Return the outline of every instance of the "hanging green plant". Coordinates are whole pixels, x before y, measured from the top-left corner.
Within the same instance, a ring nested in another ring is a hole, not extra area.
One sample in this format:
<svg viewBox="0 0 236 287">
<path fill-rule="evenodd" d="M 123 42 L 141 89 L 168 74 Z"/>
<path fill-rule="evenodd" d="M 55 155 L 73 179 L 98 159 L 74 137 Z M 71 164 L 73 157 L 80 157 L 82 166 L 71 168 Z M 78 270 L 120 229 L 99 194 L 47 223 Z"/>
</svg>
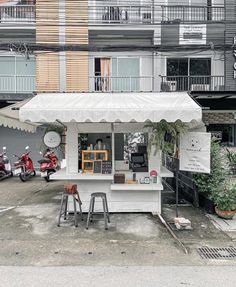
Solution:
<svg viewBox="0 0 236 287">
<path fill-rule="evenodd" d="M 149 153 L 154 146 L 154 152 L 155 154 L 160 150 L 172 156 L 176 154 L 179 147 L 179 140 L 181 135 L 187 132 L 188 128 L 187 124 L 180 121 L 177 121 L 173 123 L 169 123 L 164 120 L 161 121 L 157 123 L 154 123 L 150 122 L 145 124 L 145 128 L 147 128 L 151 130 L 148 147 Z"/>
</svg>

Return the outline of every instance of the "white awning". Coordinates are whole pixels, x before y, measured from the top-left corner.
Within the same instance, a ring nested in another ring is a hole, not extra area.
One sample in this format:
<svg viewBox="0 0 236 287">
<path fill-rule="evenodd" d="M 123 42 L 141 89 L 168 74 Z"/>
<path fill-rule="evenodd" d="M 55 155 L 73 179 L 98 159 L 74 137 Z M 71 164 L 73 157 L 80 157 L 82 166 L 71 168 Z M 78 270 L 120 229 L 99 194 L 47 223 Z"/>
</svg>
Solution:
<svg viewBox="0 0 236 287">
<path fill-rule="evenodd" d="M 28 98 L 26 101 L 22 101 L 12 105 L 8 106 L 4 108 L 0 109 L 0 126 L 16 129 L 32 133 L 35 133 L 38 125 L 33 123 L 24 123 L 19 121 L 19 108 L 25 104 L 30 100 Z"/>
<path fill-rule="evenodd" d="M 200 121 L 202 118 L 202 111 L 199 105 L 185 92 L 166 93 L 161 93 L 59 93 L 39 94 L 32 99 L 20 108 L 20 121 L 43 122 L 53 123 L 58 120 L 64 123 L 71 122 L 107 122 L 111 123 L 118 122 L 125 122 L 123 123 L 134 122 L 143 123 L 147 121 L 156 122 L 163 120 L 170 122 L 174 122 L 178 120 L 185 122 L 190 122 L 193 120 Z"/>
</svg>

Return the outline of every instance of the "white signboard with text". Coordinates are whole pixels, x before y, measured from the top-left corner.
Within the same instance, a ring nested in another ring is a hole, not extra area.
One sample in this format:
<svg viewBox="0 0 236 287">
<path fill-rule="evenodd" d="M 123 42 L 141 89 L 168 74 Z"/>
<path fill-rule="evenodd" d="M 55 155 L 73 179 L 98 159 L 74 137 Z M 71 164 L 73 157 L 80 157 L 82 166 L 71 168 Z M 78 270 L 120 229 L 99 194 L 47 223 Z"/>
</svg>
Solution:
<svg viewBox="0 0 236 287">
<path fill-rule="evenodd" d="M 189 24 L 191 25 L 181 24 L 180 23 L 179 32 L 179 44 L 182 45 L 194 45 L 206 44 L 206 24 L 195 25 Z"/>
<path fill-rule="evenodd" d="M 190 132 L 183 135 L 180 140 L 180 170 L 201 173 L 210 173 L 210 159 L 211 137 L 211 133 L 197 132 Z"/>
</svg>

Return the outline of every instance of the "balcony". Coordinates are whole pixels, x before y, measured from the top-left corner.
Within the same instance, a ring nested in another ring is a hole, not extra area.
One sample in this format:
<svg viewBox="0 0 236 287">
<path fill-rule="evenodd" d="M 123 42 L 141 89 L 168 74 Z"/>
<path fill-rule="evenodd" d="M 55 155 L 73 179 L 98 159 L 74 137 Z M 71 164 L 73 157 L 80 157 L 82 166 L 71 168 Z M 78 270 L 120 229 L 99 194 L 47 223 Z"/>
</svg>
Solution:
<svg viewBox="0 0 236 287">
<path fill-rule="evenodd" d="M 0 75 L 0 93 L 25 93 L 32 92 L 36 90 L 36 80 L 34 75 Z"/>
<path fill-rule="evenodd" d="M 152 12 L 153 7 L 149 5 L 111 5 L 107 6 L 89 7 L 89 17 L 90 21 L 89 22 L 93 24 L 134 24 L 132 23 L 139 24 L 151 24 L 153 21 L 153 10 Z"/>
<path fill-rule="evenodd" d="M 219 21 L 224 21 L 225 19 L 225 9 L 224 7 L 216 6 L 193 6 L 173 5 L 170 5 L 166 6 L 162 6 L 162 22 L 164 23 L 179 22 L 183 23 L 190 22 L 198 22 Z"/>
<path fill-rule="evenodd" d="M 160 76 L 161 78 L 161 91 L 164 92 L 189 91 L 224 91 L 225 89 L 224 80 L 224 76 Z"/>
<path fill-rule="evenodd" d="M 148 77 L 142 76 L 144 77 L 109 77 L 93 76 L 95 77 L 90 77 L 90 90 L 94 92 L 149 92 L 153 91 L 153 77 L 148 76 Z"/>
<path fill-rule="evenodd" d="M 18 23 L 26 23 L 30 24 L 31 23 L 35 23 L 35 5 L 11 5 L 13 6 L 7 5 L 2 5 L 4 6 L 0 6 L 0 22 L 1 24 Z"/>
</svg>

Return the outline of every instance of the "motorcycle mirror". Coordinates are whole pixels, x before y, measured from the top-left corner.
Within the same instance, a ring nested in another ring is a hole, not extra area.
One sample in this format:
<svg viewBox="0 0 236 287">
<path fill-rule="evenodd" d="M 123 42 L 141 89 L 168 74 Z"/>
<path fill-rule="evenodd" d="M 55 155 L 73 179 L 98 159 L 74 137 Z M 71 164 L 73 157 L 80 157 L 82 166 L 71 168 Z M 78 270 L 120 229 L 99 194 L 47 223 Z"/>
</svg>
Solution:
<svg viewBox="0 0 236 287">
<path fill-rule="evenodd" d="M 29 146 L 27 146 L 26 145 L 25 150 L 28 150 L 29 148 Z"/>
<path fill-rule="evenodd" d="M 4 151 L 6 151 L 6 147 L 4 145 L 3 150 Z"/>
</svg>

